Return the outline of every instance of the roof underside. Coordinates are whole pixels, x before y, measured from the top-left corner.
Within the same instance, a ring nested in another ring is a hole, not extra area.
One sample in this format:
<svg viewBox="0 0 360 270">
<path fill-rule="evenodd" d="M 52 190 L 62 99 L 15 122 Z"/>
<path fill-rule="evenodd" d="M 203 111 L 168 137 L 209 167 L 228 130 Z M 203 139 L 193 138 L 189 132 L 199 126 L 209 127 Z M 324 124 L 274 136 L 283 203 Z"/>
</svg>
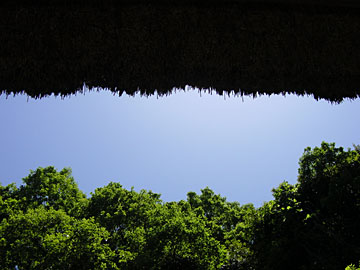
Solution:
<svg viewBox="0 0 360 270">
<path fill-rule="evenodd" d="M 8 94 L 25 93 L 33 97 L 42 97 L 50 94 L 67 95 L 81 90 L 83 86 L 108 88 L 120 94 L 124 92 L 132 95 L 138 91 L 142 94 L 169 94 L 174 87 L 181 88 L 189 85 L 201 88 L 210 88 L 220 94 L 233 92 L 248 95 L 281 93 L 312 94 L 316 97 L 338 102 L 345 98 L 356 98 L 360 93 L 360 9 L 356 1 L 311 1 L 312 4 L 295 0 L 281 1 L 265 0 L 261 2 L 240 0 L 226 1 L 164 1 L 160 0 L 138 1 L 72 1 L 49 0 L 32 5 L 29 0 L 0 5 L 0 92 Z"/>
</svg>

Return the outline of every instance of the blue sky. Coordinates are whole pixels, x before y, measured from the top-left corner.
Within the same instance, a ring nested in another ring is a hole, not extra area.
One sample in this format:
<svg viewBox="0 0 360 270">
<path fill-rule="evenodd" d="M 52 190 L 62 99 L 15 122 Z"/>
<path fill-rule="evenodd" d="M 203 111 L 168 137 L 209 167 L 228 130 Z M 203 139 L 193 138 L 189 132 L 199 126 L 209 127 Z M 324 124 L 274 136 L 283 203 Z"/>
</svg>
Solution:
<svg viewBox="0 0 360 270">
<path fill-rule="evenodd" d="M 312 97 L 282 96 L 262 96 L 254 99 L 249 97 L 223 97 L 215 94 L 211 95 L 203 92 L 200 96 L 197 90 L 181 91 L 166 97 L 115 96 L 107 91 L 94 91 L 65 98 L 50 97 L 39 100 L 30 99 L 22 95 L 12 97 L 0 96 L 0 182 L 4 185 L 14 182 L 20 184 L 22 178 L 29 174 L 29 170 L 52 165 L 59 169 L 70 167 L 81 190 L 88 194 L 111 181 L 119 182 L 126 188 L 145 189 L 162 194 L 162 200 L 169 201 L 185 199 L 188 191 L 198 191 L 207 186 L 224 196 L 230 201 L 238 201 L 242 204 L 251 202 L 258 206 L 272 198 L 270 190 L 285 180 L 296 183 L 298 160 L 306 146 L 319 146 L 322 141 L 335 142 L 338 146 L 351 147 L 353 143 L 360 144 L 360 127 L 358 118 L 360 114 L 360 99 L 334 104 L 324 101 L 316 101 Z"/>
</svg>

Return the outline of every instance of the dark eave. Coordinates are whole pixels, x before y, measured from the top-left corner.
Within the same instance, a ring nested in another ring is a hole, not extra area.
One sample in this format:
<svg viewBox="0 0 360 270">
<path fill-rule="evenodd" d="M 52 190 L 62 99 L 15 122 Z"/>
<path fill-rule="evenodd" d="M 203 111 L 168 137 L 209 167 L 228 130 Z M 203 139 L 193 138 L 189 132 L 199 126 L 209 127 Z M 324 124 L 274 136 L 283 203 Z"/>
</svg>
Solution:
<svg viewBox="0 0 360 270">
<path fill-rule="evenodd" d="M 9 94 L 25 93 L 32 97 L 40 97 L 53 94 L 64 96 L 79 91 L 83 86 L 108 88 L 120 94 L 125 92 L 131 95 L 139 91 L 143 94 L 169 94 L 174 87 L 189 85 L 201 88 L 210 88 L 220 94 L 233 92 L 246 95 L 284 93 L 309 94 L 332 101 L 340 101 L 345 98 L 357 98 L 360 93 L 360 1 L 345 0 L 341 1 L 259 0 L 210 0 L 206 1 L 176 0 L 86 0 L 16 0 L 10 1 L 4 0 L 0 5 L 0 93 Z"/>
</svg>

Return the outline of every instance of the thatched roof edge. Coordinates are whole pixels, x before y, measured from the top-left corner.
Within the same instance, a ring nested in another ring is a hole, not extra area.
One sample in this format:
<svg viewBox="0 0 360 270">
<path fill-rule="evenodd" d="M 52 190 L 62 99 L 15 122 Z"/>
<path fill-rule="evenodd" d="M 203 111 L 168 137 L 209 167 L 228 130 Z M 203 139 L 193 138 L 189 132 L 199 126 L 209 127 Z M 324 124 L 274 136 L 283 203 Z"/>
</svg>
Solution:
<svg viewBox="0 0 360 270">
<path fill-rule="evenodd" d="M 0 5 L 0 58 L 0 93 L 9 94 L 25 93 L 32 97 L 40 97 L 52 94 L 65 96 L 80 91 L 83 86 L 108 88 L 118 94 L 126 93 L 131 95 L 138 92 L 145 95 L 171 93 L 173 88 L 188 85 L 200 88 L 211 88 L 219 94 L 231 93 L 246 95 L 286 93 L 309 94 L 332 101 L 340 101 L 345 98 L 357 98 L 360 93 L 360 41 L 358 37 L 360 30 L 360 11 L 354 5 L 354 1 L 330 2 L 324 6 L 320 0 L 300 4 L 295 0 L 286 2 L 273 0 L 257 2 L 241 0 L 223 1 L 164 1 L 160 0 L 144 1 L 80 0 L 68 2 L 64 0 L 49 0 L 40 9 L 34 2 L 14 0 L 11 6 Z M 40 0 L 36 4 L 44 3 Z"/>
</svg>

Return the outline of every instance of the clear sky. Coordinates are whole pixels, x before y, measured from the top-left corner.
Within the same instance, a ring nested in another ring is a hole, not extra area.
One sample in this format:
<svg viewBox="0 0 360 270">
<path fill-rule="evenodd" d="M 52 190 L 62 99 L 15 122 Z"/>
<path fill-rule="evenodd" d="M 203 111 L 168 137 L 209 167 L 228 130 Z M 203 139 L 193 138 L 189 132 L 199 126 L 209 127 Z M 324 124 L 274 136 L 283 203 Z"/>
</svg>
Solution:
<svg viewBox="0 0 360 270">
<path fill-rule="evenodd" d="M 307 146 L 319 146 L 322 141 L 335 142 L 339 146 L 350 147 L 354 144 L 360 144 L 360 99 L 334 104 L 324 101 L 316 101 L 312 97 L 282 96 L 263 96 L 253 99 L 249 97 L 223 97 L 215 94 L 211 95 L 194 90 L 186 92 L 182 91 L 166 97 L 115 96 L 106 91 L 92 91 L 63 99 L 52 97 L 36 100 L 22 96 L 10 97 L 0 96 L 0 182 L 4 185 L 14 182 L 20 184 L 22 178 L 29 174 L 30 169 L 52 165 L 59 169 L 71 166 L 73 175 L 81 190 L 88 194 L 111 181 L 119 182 L 126 188 L 145 189 L 162 194 L 162 199 L 166 201 L 177 201 L 185 198 L 188 191 L 198 192 L 207 186 L 224 196 L 230 201 L 238 201 L 242 204 L 251 202 L 258 206 L 272 198 L 270 190 L 285 180 L 294 184 L 297 178 L 298 160 Z"/>
</svg>

